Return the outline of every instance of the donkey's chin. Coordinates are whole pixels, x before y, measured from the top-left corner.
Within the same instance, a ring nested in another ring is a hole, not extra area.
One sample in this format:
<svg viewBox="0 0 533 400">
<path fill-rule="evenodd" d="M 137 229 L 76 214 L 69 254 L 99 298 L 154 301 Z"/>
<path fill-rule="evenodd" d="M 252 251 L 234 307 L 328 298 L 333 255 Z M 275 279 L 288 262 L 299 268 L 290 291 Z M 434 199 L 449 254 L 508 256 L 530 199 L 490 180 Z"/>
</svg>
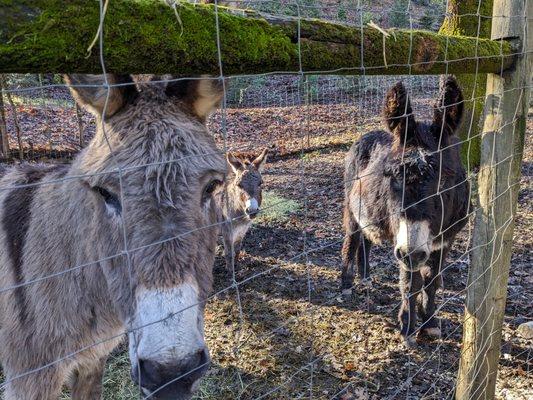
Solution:
<svg viewBox="0 0 533 400">
<path fill-rule="evenodd" d="M 173 385 L 164 385 L 158 389 L 152 390 L 142 387 L 141 387 L 144 399 L 157 400 L 187 400 L 191 399 L 193 395 L 196 391 L 200 385 L 202 379 L 197 379 L 192 385 L 187 388 L 179 387 L 178 389 Z"/>
<path fill-rule="evenodd" d="M 249 220 L 252 220 L 256 218 L 258 214 L 258 212 L 254 212 L 256 213 L 248 213 L 246 214 Z"/>
<path fill-rule="evenodd" d="M 143 396 L 144 399 L 149 400 L 187 400 L 191 399 L 193 394 L 194 390 L 190 391 L 186 393 L 183 392 L 179 393 L 159 391 L 158 390 L 154 391 L 150 391 L 149 389 L 142 388 Z"/>
</svg>

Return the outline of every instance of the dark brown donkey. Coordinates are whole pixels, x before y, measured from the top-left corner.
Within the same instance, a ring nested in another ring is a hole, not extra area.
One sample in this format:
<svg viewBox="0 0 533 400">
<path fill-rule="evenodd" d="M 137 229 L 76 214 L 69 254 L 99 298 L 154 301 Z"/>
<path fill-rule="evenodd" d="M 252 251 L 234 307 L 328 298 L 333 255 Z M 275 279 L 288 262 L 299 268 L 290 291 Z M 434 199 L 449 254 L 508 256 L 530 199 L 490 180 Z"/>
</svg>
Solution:
<svg viewBox="0 0 533 400">
<path fill-rule="evenodd" d="M 443 263 L 456 235 L 467 222 L 466 217 L 469 207 L 469 185 L 459 157 L 459 141 L 454 135 L 460 123 L 463 109 L 463 96 L 454 77 L 448 77 L 442 85 L 442 92 L 434 107 L 433 121 L 429 123 L 416 122 L 405 87 L 399 82 L 387 93 L 384 111 L 385 121 L 389 131 L 374 131 L 366 134 L 352 146 L 346 158 L 344 218 L 345 236 L 342 253 L 343 258 L 342 289 L 350 292 L 353 283 L 355 266 L 358 266 L 360 278 L 368 278 L 368 261 L 372 243 L 377 244 L 386 241 L 393 243 L 395 256 L 399 264 L 402 304 L 399 315 L 401 331 L 407 345 L 413 345 L 417 311 L 422 321 L 421 331 L 432 336 L 440 336 L 440 331 L 435 314 L 435 293 L 439 285 Z"/>
<path fill-rule="evenodd" d="M 151 399 L 188 399 L 209 364 L 209 357 L 203 334 L 203 301 L 211 290 L 213 264 L 218 230 L 213 196 L 222 186 L 227 170 L 226 162 L 205 126 L 205 118 L 217 105 L 222 95 L 217 80 L 176 81 L 168 83 L 153 82 L 147 77 L 85 75 L 70 75 L 66 79 L 77 102 L 96 116 L 98 129 L 95 137 L 67 168 L 52 168 L 33 165 L 9 169 L 0 182 L 0 203 L 3 207 L 0 234 L 0 358 L 5 376 L 2 386 L 6 400 L 56 400 L 64 384 L 70 384 L 73 399 L 93 400 L 101 398 L 101 379 L 107 356 L 127 332 L 133 379 Z"/>
<path fill-rule="evenodd" d="M 222 224 L 221 233 L 223 238 L 225 259 L 227 268 L 231 269 L 232 262 L 236 261 L 241 251 L 242 241 L 252 224 L 252 220 L 259 214 L 262 201 L 262 171 L 267 159 L 268 149 L 264 149 L 258 156 L 233 153 L 228 153 L 227 160 L 231 173 L 228 177 L 225 184 L 225 190 L 221 191 L 216 197 L 219 208 L 219 220 Z"/>
</svg>

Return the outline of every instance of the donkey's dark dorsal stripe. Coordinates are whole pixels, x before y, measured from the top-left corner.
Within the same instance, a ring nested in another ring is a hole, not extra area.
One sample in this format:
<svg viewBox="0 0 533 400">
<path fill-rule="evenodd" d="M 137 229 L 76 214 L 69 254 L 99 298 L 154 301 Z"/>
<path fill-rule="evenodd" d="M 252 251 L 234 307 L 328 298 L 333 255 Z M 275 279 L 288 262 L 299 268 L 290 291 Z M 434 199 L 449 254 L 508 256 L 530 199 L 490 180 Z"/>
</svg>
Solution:
<svg viewBox="0 0 533 400">
<path fill-rule="evenodd" d="M 55 166 L 48 169 L 38 169 L 30 167 L 24 169 L 22 178 L 17 184 L 22 186 L 14 188 L 6 197 L 3 206 L 2 225 L 9 239 L 7 245 L 10 259 L 12 263 L 12 267 L 15 285 L 21 285 L 25 282 L 22 269 L 22 258 L 24 246 L 31 216 L 32 201 L 37 187 L 35 184 L 42 180 L 45 175 L 54 170 L 61 168 L 60 166 Z M 21 323 L 25 323 L 27 319 L 25 292 L 24 286 L 19 286 L 14 289 L 14 294 L 19 307 L 19 316 Z"/>
</svg>

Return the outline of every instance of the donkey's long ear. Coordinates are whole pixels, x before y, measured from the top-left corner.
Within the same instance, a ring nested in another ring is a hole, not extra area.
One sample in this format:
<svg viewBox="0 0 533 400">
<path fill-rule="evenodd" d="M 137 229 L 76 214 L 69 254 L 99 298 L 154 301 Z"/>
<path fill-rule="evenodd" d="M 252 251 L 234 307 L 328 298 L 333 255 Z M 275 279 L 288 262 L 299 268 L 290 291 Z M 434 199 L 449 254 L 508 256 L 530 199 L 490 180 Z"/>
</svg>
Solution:
<svg viewBox="0 0 533 400">
<path fill-rule="evenodd" d="M 268 153 L 268 148 L 265 148 L 260 155 L 255 158 L 252 162 L 254 166 L 255 166 L 257 170 L 262 171 L 267 159 Z"/>
<path fill-rule="evenodd" d="M 175 98 L 182 101 L 189 109 L 192 113 L 198 117 L 201 121 L 205 121 L 208 116 L 219 106 L 223 95 L 223 87 L 222 82 L 218 79 L 205 77 L 205 78 L 196 80 L 188 79 L 171 82 L 167 85 L 166 92 L 167 96 Z"/>
<path fill-rule="evenodd" d="M 138 92 L 134 83 L 130 75 L 113 75 L 115 74 L 99 75 L 71 74 L 69 75 L 64 75 L 64 79 L 77 103 L 95 115 L 100 116 L 109 117 L 113 115 L 127 104 L 133 102 L 137 96 Z M 109 87 L 106 86 L 106 77 Z"/>
<path fill-rule="evenodd" d="M 432 127 L 437 140 L 440 138 L 441 132 L 444 132 L 450 135 L 456 131 L 460 124 L 462 119 L 464 104 L 463 94 L 454 76 L 441 77 L 440 87 L 440 95 L 434 106 L 434 113 Z"/>
<path fill-rule="evenodd" d="M 239 157 L 236 156 L 232 153 L 227 153 L 226 158 L 229 165 L 234 173 L 244 168 L 244 165 Z"/>
<path fill-rule="evenodd" d="M 389 90 L 386 96 L 384 111 L 385 121 L 388 128 L 395 137 L 400 145 L 407 144 L 413 141 L 416 137 L 416 126 L 408 94 L 402 82 L 399 82 Z"/>
</svg>

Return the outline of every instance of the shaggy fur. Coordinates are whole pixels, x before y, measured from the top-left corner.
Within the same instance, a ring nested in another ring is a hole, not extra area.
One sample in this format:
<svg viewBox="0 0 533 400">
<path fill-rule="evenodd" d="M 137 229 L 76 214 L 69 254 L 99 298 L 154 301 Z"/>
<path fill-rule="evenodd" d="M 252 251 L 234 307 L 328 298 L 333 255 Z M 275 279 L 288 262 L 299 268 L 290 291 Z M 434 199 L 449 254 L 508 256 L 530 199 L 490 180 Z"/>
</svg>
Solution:
<svg viewBox="0 0 533 400">
<path fill-rule="evenodd" d="M 242 242 L 254 219 L 259 212 L 262 201 L 262 171 L 267 159 L 268 150 L 264 149 L 262 153 L 258 155 L 228 153 L 227 160 L 231 173 L 226 182 L 225 189 L 216 197 L 218 205 L 218 218 L 221 223 L 221 232 L 223 239 L 225 260 L 227 269 L 231 270 L 233 263 L 237 260 L 242 248 Z M 257 208 L 250 209 L 247 205 L 252 199 L 256 200 Z"/>
<path fill-rule="evenodd" d="M 137 289 L 161 291 L 186 283 L 197 289 L 199 300 L 206 298 L 212 287 L 212 268 L 217 235 L 215 203 L 212 198 L 226 175 L 226 163 L 203 122 L 221 96 L 216 84 L 208 91 L 194 92 L 201 83 L 192 80 L 181 92 L 176 90 L 165 93 L 165 85 L 151 85 L 147 77 L 139 77 L 134 85 L 131 77 L 107 75 L 110 83 L 131 82 L 131 86 L 111 87 L 109 94 L 90 86 L 103 84 L 103 76 L 66 76 L 67 83 L 85 86 L 70 87 L 77 101 L 96 115 L 98 128 L 96 136 L 68 168 L 59 169 L 40 166 L 13 167 L 1 179 L 0 203 L 3 207 L 0 239 L 0 358 L 7 383 L 3 385 L 5 400 L 51 400 L 57 398 L 64 384 L 70 382 L 73 399 L 99 399 L 101 395 L 101 379 L 106 357 L 121 340 L 136 310 Z M 199 314 L 198 324 L 203 326 L 203 320 Z M 5 289 L 22 284 L 14 290 Z"/>
<path fill-rule="evenodd" d="M 427 251 L 415 248 L 410 249 L 407 255 L 403 249 L 396 248 L 395 254 L 399 261 L 402 304 L 399 316 L 402 334 L 412 344 L 411 336 L 415 331 L 417 311 L 422 321 L 422 330 L 433 334 L 438 333 L 435 312 L 435 292 L 439 284 L 442 265 L 455 236 L 467 222 L 469 185 L 460 161 L 458 140 L 454 135 L 462 117 L 463 99 L 461 91 L 453 77 L 448 77 L 442 85 L 442 92 L 434 108 L 434 118 L 430 124 L 416 122 L 406 91 L 401 83 L 396 84 L 386 95 L 384 115 L 389 132 L 375 131 L 368 133 L 352 146 L 346 158 L 344 217 L 345 237 L 342 252 L 343 259 L 342 288 L 349 291 L 353 284 L 355 266 L 363 280 L 368 277 L 368 263 L 371 246 L 386 241 L 396 244 L 401 235 L 414 238 L 427 227 Z"/>
</svg>

